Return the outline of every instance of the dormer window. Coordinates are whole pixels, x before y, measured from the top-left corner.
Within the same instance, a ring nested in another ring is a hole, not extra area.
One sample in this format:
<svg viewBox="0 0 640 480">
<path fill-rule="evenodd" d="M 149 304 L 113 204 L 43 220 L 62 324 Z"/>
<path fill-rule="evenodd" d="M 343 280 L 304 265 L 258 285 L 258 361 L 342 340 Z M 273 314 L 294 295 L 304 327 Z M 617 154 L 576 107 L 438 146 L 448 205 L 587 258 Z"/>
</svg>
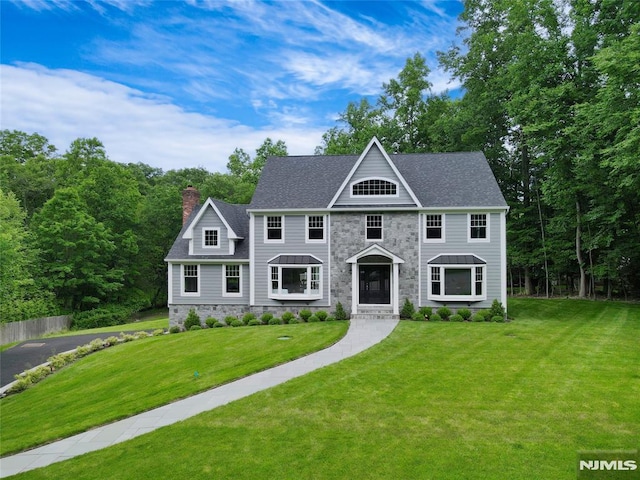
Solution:
<svg viewBox="0 0 640 480">
<path fill-rule="evenodd" d="M 214 229 L 204 228 L 203 231 L 203 248 L 219 248 L 219 229 Z"/>
<path fill-rule="evenodd" d="M 352 184 L 351 189 L 352 187 L 351 196 L 354 197 L 367 197 L 398 196 L 398 188 L 397 183 L 385 179 L 376 178 L 372 179 L 368 179 Z"/>
</svg>

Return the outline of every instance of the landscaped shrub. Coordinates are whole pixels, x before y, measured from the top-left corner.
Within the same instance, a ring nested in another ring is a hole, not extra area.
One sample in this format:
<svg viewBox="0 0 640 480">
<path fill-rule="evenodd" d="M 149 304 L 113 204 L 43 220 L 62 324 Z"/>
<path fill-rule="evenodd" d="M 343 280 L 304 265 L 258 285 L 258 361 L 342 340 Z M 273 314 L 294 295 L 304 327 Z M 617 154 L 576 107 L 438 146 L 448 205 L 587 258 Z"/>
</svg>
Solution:
<svg viewBox="0 0 640 480">
<path fill-rule="evenodd" d="M 283 323 L 282 320 L 276 317 L 274 317 L 269 320 L 269 325 L 279 325 Z"/>
<path fill-rule="evenodd" d="M 317 311 L 315 314 L 321 322 L 322 321 L 326 321 L 328 314 L 326 311 L 320 310 L 321 311 Z"/>
<path fill-rule="evenodd" d="M 413 303 L 407 298 L 406 297 L 402 308 L 400 312 L 400 318 L 405 319 L 410 319 L 415 312 L 415 309 Z"/>
<path fill-rule="evenodd" d="M 25 377 L 29 383 L 29 384 L 33 384 L 37 383 L 52 373 L 50 366 L 40 366 L 26 372 Z M 15 378 L 19 379 L 21 377 L 16 374 Z"/>
<path fill-rule="evenodd" d="M 120 336 L 121 340 L 124 342 L 129 342 L 137 339 L 138 337 L 134 334 L 130 334 L 122 333 L 121 331 Z"/>
<path fill-rule="evenodd" d="M 242 322 L 246 325 L 248 325 L 251 320 L 256 319 L 256 316 L 252 313 L 246 313 L 242 318 Z"/>
<path fill-rule="evenodd" d="M 349 316 L 345 310 L 341 302 L 337 302 L 336 307 L 336 309 L 334 315 L 337 321 L 338 320 L 348 320 Z"/>
<path fill-rule="evenodd" d="M 231 326 L 231 324 L 234 320 L 238 320 L 237 317 L 233 316 L 226 316 L 224 320 L 225 324 L 229 326 Z"/>
<path fill-rule="evenodd" d="M 318 316 L 314 314 L 310 316 L 309 316 L 307 320 L 309 322 L 319 322 L 320 320 Z"/>
<path fill-rule="evenodd" d="M 493 316 L 491 320 L 492 322 L 503 323 L 505 322 L 505 317 L 500 315 L 495 315 L 497 316 Z"/>
<path fill-rule="evenodd" d="M 199 325 L 192 325 L 189 329 L 189 331 L 195 331 L 200 330 L 203 328 Z"/>
<path fill-rule="evenodd" d="M 256 318 L 254 318 L 250 320 L 249 321 L 247 324 L 249 326 L 257 326 L 262 324 L 262 322 Z"/>
<path fill-rule="evenodd" d="M 51 357 L 47 360 L 50 364 L 52 368 L 57 369 L 61 368 L 68 364 L 72 363 L 76 358 L 76 353 L 73 351 L 67 352 L 58 354 Z"/>
<path fill-rule="evenodd" d="M 89 345 L 91 352 L 93 352 L 101 349 L 104 347 L 104 343 L 102 339 L 96 338 L 89 343 Z"/>
<path fill-rule="evenodd" d="M 433 313 L 432 308 L 433 307 L 429 307 L 423 306 L 424 307 L 420 307 L 419 312 L 420 313 L 425 317 L 429 318 L 432 314 Z"/>
<path fill-rule="evenodd" d="M 136 339 L 141 339 L 150 337 L 149 336 L 149 334 L 145 331 L 138 331 L 133 334 Z"/>
<path fill-rule="evenodd" d="M 263 324 L 267 325 L 272 318 L 274 318 L 273 314 L 266 312 L 261 315 L 261 320 Z"/>
<path fill-rule="evenodd" d="M 208 317 L 207 319 L 206 317 L 205 324 L 210 328 L 214 328 L 214 325 L 219 322 L 218 321 L 216 318 L 212 317 Z"/>
<path fill-rule="evenodd" d="M 76 348 L 76 351 L 77 357 L 82 357 L 87 355 L 92 352 L 91 351 L 91 347 L 88 345 L 84 345 Z"/>
<path fill-rule="evenodd" d="M 152 335 L 155 336 L 160 336 L 164 334 L 164 329 L 160 328 L 153 331 Z"/>
<path fill-rule="evenodd" d="M 201 321 L 199 316 L 195 311 L 194 309 L 190 309 L 188 314 L 184 322 L 184 326 L 185 330 L 190 330 L 193 325 L 201 326 Z"/>
<path fill-rule="evenodd" d="M 500 316 L 502 317 L 504 322 L 506 316 L 506 312 L 504 307 L 501 302 L 496 299 L 494 299 L 490 310 L 491 313 L 492 321 L 496 321 L 492 319 L 496 316 Z"/>
<path fill-rule="evenodd" d="M 415 321 L 424 321 L 425 319 L 425 317 L 420 311 L 416 312 L 412 315 L 411 319 Z"/>
<path fill-rule="evenodd" d="M 468 321 L 471 317 L 472 313 L 471 310 L 465 308 L 457 310 L 457 314 L 459 315 L 465 320 L 463 321 Z"/>
<path fill-rule="evenodd" d="M 113 305 L 108 305 L 95 309 L 82 312 L 77 312 L 73 314 L 71 329 L 75 330 L 97 328 L 117 325 L 126 323 L 131 317 L 136 310 L 131 307 L 119 304 Z"/>
<path fill-rule="evenodd" d="M 219 321 L 217 321 L 213 324 L 212 328 L 220 328 L 225 326 L 225 324 Z"/>
<path fill-rule="evenodd" d="M 337 319 L 333 316 L 329 315 L 326 319 L 325 321 L 328 322 L 334 321 Z"/>
<path fill-rule="evenodd" d="M 473 322 L 484 322 L 485 320 L 484 316 L 483 315 L 479 313 L 476 313 L 472 315 L 471 320 Z"/>
<path fill-rule="evenodd" d="M 169 333 L 173 334 L 178 333 L 181 331 L 180 327 L 178 326 L 173 326 L 169 329 Z"/>
<path fill-rule="evenodd" d="M 119 344 L 119 338 L 115 336 L 109 336 L 105 341 L 106 345 L 111 346 L 116 345 L 118 342 Z"/>
<path fill-rule="evenodd" d="M 300 323 L 300 320 L 299 320 L 294 317 L 294 318 L 289 319 L 288 324 L 296 324 Z"/>
<path fill-rule="evenodd" d="M 437 322 L 442 321 L 442 318 L 437 312 L 429 317 L 429 321 L 432 321 Z"/>
<path fill-rule="evenodd" d="M 477 313 L 483 316 L 485 322 L 486 321 L 490 321 L 492 316 L 490 310 L 484 309 L 480 310 Z"/>
<path fill-rule="evenodd" d="M 284 312 L 281 317 L 283 321 L 285 324 L 289 324 L 291 320 L 295 318 L 295 316 L 293 313 L 289 312 Z"/>
<path fill-rule="evenodd" d="M 310 310 L 304 309 L 299 312 L 299 314 L 300 318 L 305 321 L 309 321 L 309 319 L 312 315 L 312 313 Z"/>
<path fill-rule="evenodd" d="M 450 316 L 452 315 L 452 311 L 448 307 L 444 306 L 437 309 L 437 313 L 441 318 L 444 321 L 448 321 Z"/>
<path fill-rule="evenodd" d="M 464 319 L 461 315 L 457 314 L 453 314 L 449 319 L 449 321 L 454 322 L 463 322 L 464 320 Z"/>
<path fill-rule="evenodd" d="M 244 325 L 242 321 L 234 317 L 231 321 L 229 325 L 232 327 L 240 327 Z"/>
</svg>

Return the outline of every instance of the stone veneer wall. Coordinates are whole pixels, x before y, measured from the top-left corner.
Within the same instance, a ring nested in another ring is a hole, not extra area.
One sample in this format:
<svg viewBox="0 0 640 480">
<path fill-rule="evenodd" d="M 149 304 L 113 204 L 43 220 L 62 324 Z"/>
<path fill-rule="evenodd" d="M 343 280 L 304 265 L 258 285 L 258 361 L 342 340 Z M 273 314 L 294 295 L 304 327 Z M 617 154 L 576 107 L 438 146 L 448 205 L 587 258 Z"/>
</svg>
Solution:
<svg viewBox="0 0 640 480">
<path fill-rule="evenodd" d="M 352 283 L 351 274 L 351 265 L 346 263 L 347 259 L 374 243 L 378 244 L 403 259 L 405 263 L 399 266 L 399 294 L 400 310 L 406 297 L 417 307 L 419 290 L 418 275 L 419 244 L 420 238 L 418 219 L 418 213 L 383 212 L 383 240 L 379 242 L 365 241 L 365 224 L 366 214 L 357 212 L 331 213 L 331 284 L 332 306 L 340 301 L 347 312 L 351 312 L 351 287 Z"/>
</svg>

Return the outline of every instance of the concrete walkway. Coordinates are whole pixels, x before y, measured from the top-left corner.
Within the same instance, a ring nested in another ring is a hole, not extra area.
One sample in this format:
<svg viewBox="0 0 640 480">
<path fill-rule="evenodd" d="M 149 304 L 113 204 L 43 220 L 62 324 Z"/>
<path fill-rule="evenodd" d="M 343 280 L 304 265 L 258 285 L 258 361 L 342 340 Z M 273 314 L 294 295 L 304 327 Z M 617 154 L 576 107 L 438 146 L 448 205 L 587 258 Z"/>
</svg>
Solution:
<svg viewBox="0 0 640 480">
<path fill-rule="evenodd" d="M 113 445 L 139 436 L 164 426 L 169 425 L 285 382 L 359 353 L 378 343 L 389 335 L 397 324 L 398 320 L 352 320 L 349 330 L 343 339 L 331 347 L 290 362 L 258 373 L 162 407 L 101 427 L 25 452 L 0 459 L 0 478 L 41 467 Z"/>
</svg>

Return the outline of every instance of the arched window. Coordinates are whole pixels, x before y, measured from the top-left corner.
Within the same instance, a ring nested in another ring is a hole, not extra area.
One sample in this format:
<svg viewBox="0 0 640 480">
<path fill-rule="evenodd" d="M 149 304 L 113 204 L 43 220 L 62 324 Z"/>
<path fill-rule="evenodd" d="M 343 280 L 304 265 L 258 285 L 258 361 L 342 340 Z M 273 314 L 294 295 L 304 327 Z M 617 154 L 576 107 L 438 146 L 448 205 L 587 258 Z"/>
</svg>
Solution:
<svg viewBox="0 0 640 480">
<path fill-rule="evenodd" d="M 352 196 L 397 196 L 397 184 L 393 182 L 383 179 L 368 179 L 359 182 L 352 185 Z"/>
</svg>

